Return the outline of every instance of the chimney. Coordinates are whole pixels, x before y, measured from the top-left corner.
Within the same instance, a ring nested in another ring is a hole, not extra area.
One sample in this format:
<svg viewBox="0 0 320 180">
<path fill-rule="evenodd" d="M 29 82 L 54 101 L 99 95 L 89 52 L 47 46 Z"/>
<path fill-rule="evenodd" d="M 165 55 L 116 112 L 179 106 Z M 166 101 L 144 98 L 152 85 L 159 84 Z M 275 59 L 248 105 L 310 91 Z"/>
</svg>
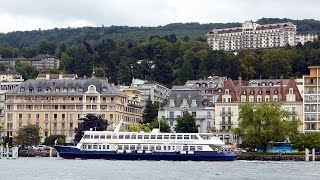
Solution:
<svg viewBox="0 0 320 180">
<path fill-rule="evenodd" d="M 59 79 L 63 79 L 62 74 L 59 74 L 58 80 Z"/>
<path fill-rule="evenodd" d="M 238 82 L 239 92 L 241 95 L 242 91 L 242 77 L 240 76 L 238 78 Z"/>
<path fill-rule="evenodd" d="M 280 79 L 280 88 L 281 100 L 284 96 L 283 85 L 283 77 L 281 74 Z"/>
<path fill-rule="evenodd" d="M 45 79 L 50 79 L 50 74 L 46 74 L 45 77 Z"/>
</svg>

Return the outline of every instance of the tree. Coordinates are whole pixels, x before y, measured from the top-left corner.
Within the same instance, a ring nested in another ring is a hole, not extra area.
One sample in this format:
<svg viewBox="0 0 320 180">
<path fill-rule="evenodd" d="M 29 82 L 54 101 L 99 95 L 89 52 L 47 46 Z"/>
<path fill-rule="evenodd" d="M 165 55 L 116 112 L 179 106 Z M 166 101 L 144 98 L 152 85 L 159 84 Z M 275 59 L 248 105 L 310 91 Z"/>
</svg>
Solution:
<svg viewBox="0 0 320 180">
<path fill-rule="evenodd" d="M 24 80 L 31 79 L 35 79 L 37 76 L 39 72 L 38 71 L 35 66 L 34 66 L 27 62 L 20 62 L 16 64 L 15 71 L 20 73 L 21 75 L 22 73 L 22 77 Z"/>
<path fill-rule="evenodd" d="M 194 79 L 194 73 L 192 68 L 191 59 L 192 61 L 195 57 L 195 54 L 191 51 L 187 51 L 187 52 L 184 56 L 184 58 L 183 56 L 184 61 L 181 68 L 179 72 L 179 80 L 183 83 L 187 82 L 186 81 Z"/>
<path fill-rule="evenodd" d="M 7 69 L 7 68 L 6 64 L 2 63 L 0 63 L 0 71 L 6 71 Z"/>
<path fill-rule="evenodd" d="M 75 133 L 76 133 L 75 137 L 75 141 L 79 142 L 84 134 L 84 131 L 90 130 L 91 129 L 95 131 L 103 131 L 107 129 L 107 120 L 103 119 L 101 115 L 89 114 L 86 115 L 86 116 L 79 119 L 80 122 L 83 122 L 79 124 L 79 127 L 75 129 Z"/>
<path fill-rule="evenodd" d="M 151 132 L 151 130 L 148 124 L 129 124 L 128 127 L 129 132 L 143 132 L 141 131 L 146 132 Z"/>
<path fill-rule="evenodd" d="M 276 142 L 280 142 L 285 140 L 293 136 L 298 133 L 299 120 L 288 120 L 290 116 L 290 113 L 282 109 L 280 104 L 275 102 L 270 103 L 263 103 L 256 105 L 252 103 L 247 103 L 240 105 L 240 110 L 239 131 L 244 133 L 244 142 L 251 148 L 263 148 L 264 152 L 266 152 L 267 146 L 271 141 Z"/>
<path fill-rule="evenodd" d="M 101 67 L 97 67 L 99 68 L 95 68 L 94 72 L 95 70 L 95 77 L 105 77 L 105 73 L 103 68 Z"/>
<path fill-rule="evenodd" d="M 207 75 L 207 70 L 205 65 L 205 61 L 203 60 L 201 60 L 198 71 L 198 77 L 201 78 L 205 78 Z"/>
<path fill-rule="evenodd" d="M 177 126 L 176 124 L 175 131 L 178 133 L 198 133 L 198 126 L 197 126 L 194 118 L 191 114 L 187 113 L 186 113 L 182 116 L 184 117 L 179 117 L 177 121 Z"/>
<path fill-rule="evenodd" d="M 319 149 L 320 147 L 320 133 L 315 133 L 305 134 L 301 133 L 296 136 L 296 137 L 292 139 L 293 148 L 304 152 L 305 148 L 310 149 L 316 148 Z"/>
<path fill-rule="evenodd" d="M 55 145 L 55 140 L 57 140 L 57 144 L 62 145 L 65 143 L 66 136 L 64 135 L 52 135 L 47 137 L 46 136 L 44 143 L 45 145 L 50 146 Z"/>
<path fill-rule="evenodd" d="M 170 126 L 167 120 L 163 119 L 161 119 L 160 122 L 160 132 L 171 132 Z M 159 120 L 155 120 L 151 122 L 150 125 L 152 128 L 152 129 L 155 128 L 159 128 Z"/>
<path fill-rule="evenodd" d="M 28 124 L 28 125 L 21 128 L 17 131 L 17 136 L 15 137 L 14 138 L 16 144 L 21 145 L 30 145 L 28 146 L 39 144 L 40 140 L 40 136 L 39 133 L 40 129 L 37 125 L 33 124 Z"/>
<path fill-rule="evenodd" d="M 151 99 L 149 98 L 146 103 L 145 110 L 144 108 L 142 119 L 143 119 L 143 123 L 146 124 L 146 123 L 150 123 L 154 120 L 157 119 L 158 113 L 158 109 L 159 105 L 155 103 L 152 103 Z"/>
</svg>

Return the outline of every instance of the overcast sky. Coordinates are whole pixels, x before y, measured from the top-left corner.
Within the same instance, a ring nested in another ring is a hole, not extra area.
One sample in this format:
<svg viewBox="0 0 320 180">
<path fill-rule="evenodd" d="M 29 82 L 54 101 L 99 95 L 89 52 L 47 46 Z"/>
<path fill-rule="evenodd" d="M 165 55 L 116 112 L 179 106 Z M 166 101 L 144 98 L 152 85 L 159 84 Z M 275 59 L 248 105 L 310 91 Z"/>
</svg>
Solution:
<svg viewBox="0 0 320 180">
<path fill-rule="evenodd" d="M 242 22 L 246 20 L 256 20 L 263 17 L 273 17 L 297 19 L 320 19 L 320 0 L 0 0 L 0 32 L 21 31 L 30 30 L 59 28 L 68 27 L 125 25 L 132 26 L 155 26 L 164 25 L 177 22 L 221 23 L 230 22 Z"/>
</svg>

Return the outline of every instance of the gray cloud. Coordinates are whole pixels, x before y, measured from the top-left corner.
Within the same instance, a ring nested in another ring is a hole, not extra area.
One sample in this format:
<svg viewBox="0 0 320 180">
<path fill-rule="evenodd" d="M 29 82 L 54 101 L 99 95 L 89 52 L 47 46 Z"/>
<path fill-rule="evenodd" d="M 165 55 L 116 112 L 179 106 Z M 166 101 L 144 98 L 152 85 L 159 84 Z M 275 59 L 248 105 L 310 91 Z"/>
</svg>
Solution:
<svg viewBox="0 0 320 180">
<path fill-rule="evenodd" d="M 156 26 L 176 22 L 198 22 L 202 23 L 223 22 L 241 22 L 245 20 L 255 20 L 264 17 L 273 17 L 299 19 L 320 19 L 320 15 L 316 13 L 320 6 L 320 1 L 314 0 L 271 0 L 267 1 L 249 0 L 198 0 L 194 1 L 188 0 L 89 0 L 18 0 L 0 0 L 0 32 L 6 32 L 20 30 L 46 29 L 50 28 L 59 27 L 97 26 L 106 25 L 104 26 L 117 25 L 140 26 Z"/>
</svg>

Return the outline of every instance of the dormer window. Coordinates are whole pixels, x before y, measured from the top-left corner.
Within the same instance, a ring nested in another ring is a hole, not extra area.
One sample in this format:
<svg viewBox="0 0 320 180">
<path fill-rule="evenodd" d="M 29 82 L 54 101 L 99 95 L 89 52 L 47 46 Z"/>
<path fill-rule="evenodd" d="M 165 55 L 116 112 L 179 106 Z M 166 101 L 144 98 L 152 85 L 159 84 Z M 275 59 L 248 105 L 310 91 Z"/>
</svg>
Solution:
<svg viewBox="0 0 320 180">
<path fill-rule="evenodd" d="M 102 89 L 103 92 L 106 92 L 107 90 L 106 86 L 105 88 L 104 86 Z"/>
<path fill-rule="evenodd" d="M 289 94 L 293 94 L 293 88 L 290 88 L 289 90 Z"/>
<path fill-rule="evenodd" d="M 22 86 L 20 89 L 20 92 L 24 92 L 25 90 L 24 86 L 23 88 Z"/>
<path fill-rule="evenodd" d="M 275 90 L 274 94 L 278 94 L 278 92 L 279 91 Z"/>
<path fill-rule="evenodd" d="M 55 88 L 55 92 L 60 92 L 60 88 Z"/>
<path fill-rule="evenodd" d="M 65 86 L 62 91 L 63 92 L 67 92 L 67 88 Z"/>
<path fill-rule="evenodd" d="M 41 92 L 43 90 L 41 88 L 37 88 L 37 92 Z"/>
<path fill-rule="evenodd" d="M 34 88 L 30 88 L 29 87 L 28 92 L 33 92 L 34 90 Z"/>
<path fill-rule="evenodd" d="M 50 90 L 51 90 L 48 86 L 45 91 L 46 92 L 50 92 Z"/>
<path fill-rule="evenodd" d="M 229 95 L 229 90 L 227 88 L 225 91 L 226 96 L 227 95 Z"/>
<path fill-rule="evenodd" d="M 75 92 L 75 88 L 71 88 L 70 91 L 71 92 Z"/>
</svg>

